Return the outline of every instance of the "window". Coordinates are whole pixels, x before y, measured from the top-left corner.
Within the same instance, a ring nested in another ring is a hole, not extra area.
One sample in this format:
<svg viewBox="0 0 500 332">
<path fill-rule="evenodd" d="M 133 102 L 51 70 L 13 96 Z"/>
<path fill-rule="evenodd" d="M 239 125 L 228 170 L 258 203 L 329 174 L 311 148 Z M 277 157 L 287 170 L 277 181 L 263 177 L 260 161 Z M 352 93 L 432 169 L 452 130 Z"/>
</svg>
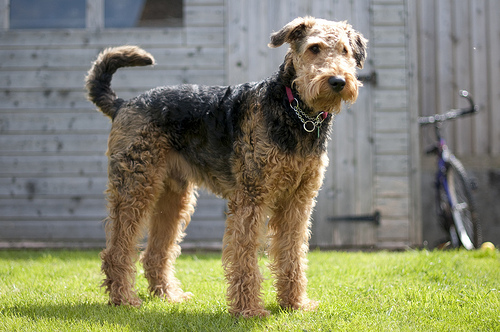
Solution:
<svg viewBox="0 0 500 332">
<path fill-rule="evenodd" d="M 105 27 L 127 28 L 130 27 L 153 27 L 176 26 L 182 26 L 183 22 L 183 0 L 171 0 L 167 1 L 163 0 L 105 0 Z"/>
<path fill-rule="evenodd" d="M 72 28 L 85 28 L 86 6 L 86 0 L 74 0 L 70 1 L 64 0 L 10 0 L 10 29 L 17 29 Z"/>
<path fill-rule="evenodd" d="M 10 0 L 10 29 L 38 29 L 61 28 L 86 28 L 87 3 L 95 0 Z M 183 25 L 183 0 L 102 0 L 104 4 L 104 20 L 101 24 L 106 28 L 160 27 L 179 27 Z"/>
</svg>

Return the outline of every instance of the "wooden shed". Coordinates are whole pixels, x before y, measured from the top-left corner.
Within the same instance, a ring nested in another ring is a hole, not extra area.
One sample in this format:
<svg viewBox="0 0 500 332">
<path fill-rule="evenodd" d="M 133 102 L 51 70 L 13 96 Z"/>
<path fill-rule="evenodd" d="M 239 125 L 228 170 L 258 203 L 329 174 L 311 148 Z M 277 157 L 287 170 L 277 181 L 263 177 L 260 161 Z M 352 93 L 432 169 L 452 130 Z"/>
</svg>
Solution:
<svg viewBox="0 0 500 332">
<path fill-rule="evenodd" d="M 398 0 L 363 0 L 341 1 L 308 0 L 294 1 L 263 1 L 195 0 L 141 1 L 135 16 L 122 8 L 117 0 L 81 0 L 69 2 L 75 5 L 58 17 L 16 10 L 20 5 L 46 3 L 52 5 L 61 1 L 0 0 L 0 167 L 0 247 L 55 246 L 103 246 L 104 232 L 101 222 L 106 214 L 104 194 L 106 183 L 106 145 L 110 124 L 85 98 L 83 86 L 86 73 L 97 54 L 106 47 L 127 44 L 139 45 L 152 53 L 158 62 L 154 68 L 121 69 L 113 78 L 113 87 L 120 97 L 127 98 L 158 85 L 189 83 L 222 85 L 261 80 L 277 70 L 286 51 L 285 47 L 274 49 L 267 48 L 270 33 L 277 30 L 295 17 L 309 15 L 334 20 L 347 20 L 370 40 L 368 60 L 360 75 L 364 82 L 357 103 L 345 109 L 336 117 L 331 141 L 329 145 L 330 163 L 314 215 L 311 245 L 327 247 L 402 248 L 421 244 L 422 239 L 420 203 L 417 79 L 416 70 L 417 28 L 414 1 Z M 225 202 L 201 191 L 197 210 L 187 230 L 186 245 L 201 247 L 220 247 L 224 225 Z M 119 20 L 113 13 L 121 10 L 129 16 L 128 20 Z M 165 6 L 181 7 L 176 13 L 162 12 Z M 372 218 L 377 210 L 381 219 Z"/>
</svg>

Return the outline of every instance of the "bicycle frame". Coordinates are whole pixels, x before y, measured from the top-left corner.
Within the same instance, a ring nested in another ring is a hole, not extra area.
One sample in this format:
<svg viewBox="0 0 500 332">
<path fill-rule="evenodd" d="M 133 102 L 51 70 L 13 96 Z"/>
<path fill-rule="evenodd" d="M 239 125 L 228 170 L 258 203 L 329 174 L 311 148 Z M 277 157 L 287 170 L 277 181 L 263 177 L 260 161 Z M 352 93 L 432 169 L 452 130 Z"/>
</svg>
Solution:
<svg viewBox="0 0 500 332">
<path fill-rule="evenodd" d="M 448 171 L 452 163 L 462 165 L 451 152 L 448 147 L 445 140 L 442 136 L 440 131 L 442 123 L 451 119 L 455 119 L 464 115 L 476 113 L 478 110 L 478 106 L 474 104 L 471 96 L 467 91 L 463 90 L 459 94 L 470 102 L 470 108 L 451 110 L 444 114 L 436 114 L 432 116 L 419 118 L 419 124 L 424 125 L 430 124 L 434 125 L 437 142 L 432 148 L 427 150 L 427 153 L 434 153 L 438 155 L 436 178 L 435 182 L 436 190 L 439 196 L 440 188 L 443 188 L 447 202 L 452 214 L 452 220 L 449 231 L 453 246 L 457 247 L 461 242 L 464 247 L 469 250 L 475 248 L 467 234 L 460 212 L 465 208 L 462 203 L 458 203 L 455 196 L 452 195 L 448 181 Z M 442 198 L 437 197 L 438 205 Z"/>
<path fill-rule="evenodd" d="M 440 134 L 440 123 L 437 123 L 435 127 L 437 136 L 439 141 L 437 148 L 437 152 L 438 158 L 437 163 L 438 165 L 436 175 L 436 189 L 438 193 L 440 185 L 444 190 L 450 208 L 453 215 L 454 222 L 451 226 L 452 228 L 449 232 L 453 246 L 457 247 L 459 244 L 455 234 L 457 233 L 463 246 L 468 250 L 475 248 L 473 244 L 470 240 L 466 233 L 459 211 L 461 207 L 459 203 L 455 202 L 450 192 L 449 185 L 447 177 L 448 169 L 450 166 L 450 160 L 455 158 L 455 157 L 448 148 L 445 139 Z M 455 225 L 457 229 L 453 229 Z"/>
</svg>

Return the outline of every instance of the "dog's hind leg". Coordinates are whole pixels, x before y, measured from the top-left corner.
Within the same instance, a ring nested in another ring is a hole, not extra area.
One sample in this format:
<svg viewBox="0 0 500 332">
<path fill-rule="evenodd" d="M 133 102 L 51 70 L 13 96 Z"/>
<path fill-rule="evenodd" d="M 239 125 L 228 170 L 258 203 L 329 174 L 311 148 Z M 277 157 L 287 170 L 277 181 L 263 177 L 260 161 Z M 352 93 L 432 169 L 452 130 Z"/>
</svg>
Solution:
<svg viewBox="0 0 500 332">
<path fill-rule="evenodd" d="M 138 250 L 137 246 L 144 229 L 152 215 L 156 202 L 163 190 L 166 166 L 164 153 L 160 147 L 161 137 L 152 130 L 146 126 L 132 133 L 137 135 L 124 134 L 118 130 L 112 130 L 109 141 L 108 187 L 107 192 L 109 215 L 106 225 L 106 248 L 101 252 L 102 270 L 106 277 L 102 285 L 109 294 L 110 304 L 139 306 L 141 302 L 134 289 L 135 271 L 136 273 L 135 263 L 138 256 Z"/>
<path fill-rule="evenodd" d="M 140 306 L 141 302 L 134 289 L 135 274 L 136 272 L 135 263 L 138 256 L 138 250 L 137 246 L 140 238 L 143 234 L 142 231 L 152 210 L 152 201 L 143 201 L 147 196 L 138 196 L 141 189 L 137 188 L 134 193 L 127 192 L 117 193 L 125 188 L 113 189 L 114 185 L 108 184 L 108 202 L 110 211 L 110 215 L 106 223 L 106 231 L 107 241 L 106 248 L 101 252 L 102 266 L 102 270 L 106 277 L 102 285 L 109 292 L 110 304 Z M 132 174 L 128 174 L 126 182 L 132 185 L 138 175 Z"/>
<path fill-rule="evenodd" d="M 193 185 L 187 185 L 186 188 L 181 188 L 172 189 L 167 185 L 163 193 L 156 204 L 155 211 L 150 220 L 148 243 L 147 248 L 142 260 L 145 271 L 145 275 L 149 282 L 149 289 L 151 293 L 172 302 L 180 302 L 191 297 L 191 293 L 183 292 L 180 286 L 180 283 L 174 275 L 174 263 L 181 251 L 179 244 L 184 236 L 184 229 L 188 224 L 193 213 L 196 200 Z"/>
</svg>

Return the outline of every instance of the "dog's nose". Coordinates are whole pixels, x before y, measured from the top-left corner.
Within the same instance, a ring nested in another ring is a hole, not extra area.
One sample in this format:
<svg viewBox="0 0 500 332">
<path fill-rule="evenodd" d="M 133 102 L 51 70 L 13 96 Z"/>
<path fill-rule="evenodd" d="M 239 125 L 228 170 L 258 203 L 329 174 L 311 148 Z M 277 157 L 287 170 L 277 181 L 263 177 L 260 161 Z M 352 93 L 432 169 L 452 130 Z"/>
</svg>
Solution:
<svg viewBox="0 0 500 332">
<path fill-rule="evenodd" d="M 328 80 L 328 82 L 332 88 L 335 92 L 340 92 L 345 86 L 346 82 L 344 78 L 343 77 L 335 76 L 331 76 Z"/>
</svg>

